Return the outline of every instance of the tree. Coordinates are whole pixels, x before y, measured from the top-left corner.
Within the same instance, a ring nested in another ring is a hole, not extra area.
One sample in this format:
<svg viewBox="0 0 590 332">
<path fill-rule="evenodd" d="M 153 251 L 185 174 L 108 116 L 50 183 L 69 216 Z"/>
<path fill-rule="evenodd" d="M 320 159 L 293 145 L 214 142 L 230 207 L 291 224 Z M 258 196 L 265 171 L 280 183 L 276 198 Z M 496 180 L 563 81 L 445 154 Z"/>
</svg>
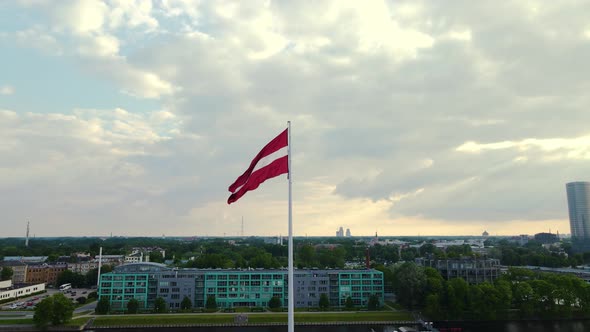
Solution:
<svg viewBox="0 0 590 332">
<path fill-rule="evenodd" d="M 98 282 L 98 268 L 95 268 L 88 271 L 85 276 L 85 283 L 86 287 L 89 287 L 96 286 Z M 102 265 L 101 270 L 101 274 L 112 272 L 112 266 L 107 264 L 106 265 Z"/>
<path fill-rule="evenodd" d="M 164 259 L 161 252 L 157 250 L 150 252 L 149 255 L 150 262 L 163 263 L 164 261 Z"/>
<path fill-rule="evenodd" d="M 442 318 L 442 312 L 440 302 L 440 298 L 438 294 L 429 294 L 426 298 L 426 304 L 425 311 L 429 318 L 432 319 L 440 319 L 441 316 Z"/>
<path fill-rule="evenodd" d="M 534 292 L 531 286 L 525 281 L 520 281 L 516 285 L 513 296 L 516 308 L 520 310 L 521 319 L 529 316 L 533 313 L 534 307 L 534 302 L 533 304 L 534 296 Z"/>
<path fill-rule="evenodd" d="M 315 266 L 315 249 L 312 245 L 306 244 L 307 245 L 303 245 L 299 251 L 299 255 L 298 255 L 300 263 L 304 266 L 310 267 Z"/>
<path fill-rule="evenodd" d="M 130 314 L 137 314 L 139 309 L 139 303 L 134 297 L 127 302 L 127 313 Z"/>
<path fill-rule="evenodd" d="M 447 293 L 447 308 L 448 308 L 450 317 L 454 319 L 462 319 L 464 314 L 465 308 L 468 308 L 470 304 L 469 291 L 469 285 L 464 279 L 460 278 L 452 278 L 447 283 L 446 295 Z"/>
<path fill-rule="evenodd" d="M 72 284 L 72 287 L 77 288 L 82 287 L 86 284 L 86 280 L 85 276 L 79 273 L 73 272 L 69 270 L 65 270 L 59 274 L 57 278 L 56 284 L 59 285 L 70 283 Z"/>
<path fill-rule="evenodd" d="M 374 311 L 378 309 L 380 305 L 379 297 L 377 295 L 373 294 L 369 297 L 368 304 L 368 310 Z"/>
<path fill-rule="evenodd" d="M 180 305 L 181 306 L 181 310 L 190 310 L 192 307 L 192 301 L 186 296 L 185 296 L 182 301 Z"/>
<path fill-rule="evenodd" d="M 4 281 L 5 280 L 10 280 L 12 277 L 14 273 L 13 269 L 11 267 L 7 266 L 3 267 L 0 273 L 0 280 Z"/>
<path fill-rule="evenodd" d="M 60 325 L 65 323 L 71 320 L 74 310 L 74 306 L 71 301 L 67 298 L 61 293 L 57 293 L 52 296 L 53 300 L 53 312 L 52 321 L 53 325 Z"/>
<path fill-rule="evenodd" d="M 100 315 L 103 315 L 108 313 L 110 309 L 110 305 L 109 301 L 107 297 L 101 297 L 99 301 L 98 300 L 97 305 L 95 309 L 95 312 Z"/>
<path fill-rule="evenodd" d="M 414 306 L 423 302 L 424 295 L 424 291 L 426 284 L 426 277 L 424 271 L 424 269 L 411 262 L 405 262 L 394 270 L 394 291 L 399 302 L 410 309 L 413 309 Z"/>
<path fill-rule="evenodd" d="M 217 309 L 217 305 L 216 300 L 214 295 L 209 295 L 207 298 L 206 304 L 206 308 L 212 310 Z"/>
<path fill-rule="evenodd" d="M 328 294 L 323 293 L 320 295 L 319 306 L 322 309 L 328 309 L 330 304 L 329 299 L 327 295 Z"/>
<path fill-rule="evenodd" d="M 165 313 L 166 311 L 166 304 L 165 300 L 161 297 L 159 297 L 155 300 L 154 305 L 154 313 Z"/>
<path fill-rule="evenodd" d="M 349 297 L 347 297 L 345 303 L 345 307 L 347 310 L 351 310 L 354 309 L 354 304 L 352 299 L 349 295 Z"/>
<path fill-rule="evenodd" d="M 281 308 L 282 304 L 282 302 L 279 297 L 274 296 L 269 300 L 268 305 L 268 307 L 272 309 L 276 309 Z"/>
<path fill-rule="evenodd" d="M 53 299 L 50 297 L 48 297 L 39 302 L 36 306 L 34 315 L 33 319 L 35 326 L 41 329 L 45 330 L 52 320 L 53 312 Z"/>
</svg>

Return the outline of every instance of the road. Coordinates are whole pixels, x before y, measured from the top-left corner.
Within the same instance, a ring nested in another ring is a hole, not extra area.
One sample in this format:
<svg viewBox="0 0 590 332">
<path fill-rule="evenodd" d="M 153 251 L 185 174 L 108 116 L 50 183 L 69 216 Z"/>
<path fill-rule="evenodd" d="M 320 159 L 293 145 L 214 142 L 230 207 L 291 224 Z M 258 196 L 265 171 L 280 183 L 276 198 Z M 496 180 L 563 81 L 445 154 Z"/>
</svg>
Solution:
<svg viewBox="0 0 590 332">
<path fill-rule="evenodd" d="M 32 303 L 31 308 L 44 298 L 61 292 L 59 290 L 53 289 L 47 289 L 47 293 L 30 296 L 25 298 L 20 298 L 2 305 L 0 312 L 0 318 L 10 318 L 19 319 L 32 318 L 34 313 L 33 310 L 14 310 L 9 308 L 10 305 L 14 303 L 21 303 L 23 304 Z M 72 289 L 72 290 L 64 294 L 65 296 L 73 301 L 79 297 L 83 297 L 87 298 L 88 294 L 95 290 L 87 289 Z M 90 310 L 93 311 L 96 306 L 96 300 L 94 302 L 77 307 L 74 311 L 74 314 Z M 20 309 L 23 309 L 22 305 Z"/>
</svg>

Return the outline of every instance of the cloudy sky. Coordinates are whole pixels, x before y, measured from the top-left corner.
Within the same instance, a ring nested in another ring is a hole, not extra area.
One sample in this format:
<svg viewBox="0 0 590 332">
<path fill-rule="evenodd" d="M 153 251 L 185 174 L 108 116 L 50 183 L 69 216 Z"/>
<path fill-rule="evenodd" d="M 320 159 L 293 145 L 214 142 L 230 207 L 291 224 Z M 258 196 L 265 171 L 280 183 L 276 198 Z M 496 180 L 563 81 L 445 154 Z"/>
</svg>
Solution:
<svg viewBox="0 0 590 332">
<path fill-rule="evenodd" d="M 242 173 L 259 149 L 292 122 L 295 235 L 333 235 L 338 227 L 350 228 L 353 235 L 398 235 L 507 234 L 532 234 L 543 231 L 569 233 L 565 182 L 590 179 L 590 2 L 582 1 L 309 1 L 82 0 L 78 1 L 25 0 L 0 2 L 0 236 L 24 236 L 27 220 L 36 236 L 77 235 L 238 235 L 244 217 L 245 235 L 287 235 L 287 177 L 274 178 L 229 207 L 227 187 Z"/>
</svg>

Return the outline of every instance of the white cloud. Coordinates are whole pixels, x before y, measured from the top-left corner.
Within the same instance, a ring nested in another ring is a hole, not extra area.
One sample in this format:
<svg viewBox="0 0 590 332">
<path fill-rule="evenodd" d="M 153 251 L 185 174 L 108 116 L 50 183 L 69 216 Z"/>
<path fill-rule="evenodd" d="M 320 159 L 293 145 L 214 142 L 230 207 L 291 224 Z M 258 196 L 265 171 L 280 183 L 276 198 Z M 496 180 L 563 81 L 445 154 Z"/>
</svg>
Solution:
<svg viewBox="0 0 590 332">
<path fill-rule="evenodd" d="M 55 37 L 43 30 L 43 28 L 39 26 L 36 26 L 25 30 L 17 31 L 15 34 L 15 39 L 18 44 L 25 47 L 37 48 L 46 53 L 50 55 L 61 55 L 63 52 L 60 46 Z"/>
<path fill-rule="evenodd" d="M 141 26 L 145 26 L 148 31 L 151 31 L 157 28 L 159 24 L 157 20 L 152 15 L 152 11 L 153 9 L 151 0 L 109 0 L 110 10 L 108 15 L 109 25 L 110 28 L 115 29 L 123 27 L 135 28 Z"/>
<path fill-rule="evenodd" d="M 514 149 L 522 152 L 533 149 L 538 149 L 544 152 L 543 157 L 550 160 L 561 159 L 590 159 L 590 135 L 586 135 L 581 137 L 571 138 L 558 138 L 538 139 L 530 138 L 519 141 L 506 141 L 491 143 L 479 143 L 471 141 L 467 142 L 456 148 L 456 152 L 479 153 L 491 150 L 497 150 Z"/>
<path fill-rule="evenodd" d="M 15 93 L 15 88 L 9 85 L 2 85 L 4 86 L 0 86 L 0 95 L 11 95 Z"/>
<path fill-rule="evenodd" d="M 57 28 L 69 30 L 77 34 L 84 34 L 101 31 L 105 22 L 105 17 L 108 12 L 108 7 L 102 0 L 71 0 L 67 1 L 61 1 L 57 3 L 52 3 L 47 8 L 50 12 Z"/>
<path fill-rule="evenodd" d="M 119 51 L 119 41 L 116 37 L 109 35 L 99 35 L 83 39 L 78 47 L 78 51 L 81 55 L 89 57 L 110 57 L 118 55 Z"/>
<path fill-rule="evenodd" d="M 253 220 L 252 233 L 265 233 L 285 217 L 285 181 L 271 181 L 237 205 L 225 206 L 226 186 L 237 176 L 260 147 L 289 120 L 293 121 L 297 234 L 330 235 L 343 222 L 357 234 L 389 234 L 481 232 L 486 228 L 493 233 L 540 231 L 549 223 L 567 225 L 563 183 L 587 176 L 588 162 L 588 70 L 582 65 L 590 53 L 588 39 L 580 34 L 588 31 L 587 4 L 537 1 L 492 3 L 467 1 L 452 3 L 403 1 L 374 1 L 270 2 L 266 1 L 226 2 L 166 0 L 153 2 L 117 1 L 75 3 L 63 12 L 63 22 L 55 21 L 55 15 L 23 31 L 23 40 L 43 31 L 88 74 L 106 80 L 117 89 L 135 97 L 159 99 L 165 110 L 146 114 L 120 110 L 106 112 L 85 110 L 75 114 L 23 116 L 4 111 L 0 117 L 6 132 L 1 138 L 2 162 L 16 163 L 2 169 L 15 192 L 31 183 L 56 183 L 57 196 L 80 208 L 52 219 L 96 218 L 96 201 L 109 207 L 103 219 L 128 221 L 128 232 L 138 229 L 150 234 L 161 234 L 160 220 L 170 220 L 181 234 L 230 233 L 241 215 Z M 37 160 L 18 151 L 41 152 Z M 50 203 L 62 207 L 57 198 Z"/>
</svg>

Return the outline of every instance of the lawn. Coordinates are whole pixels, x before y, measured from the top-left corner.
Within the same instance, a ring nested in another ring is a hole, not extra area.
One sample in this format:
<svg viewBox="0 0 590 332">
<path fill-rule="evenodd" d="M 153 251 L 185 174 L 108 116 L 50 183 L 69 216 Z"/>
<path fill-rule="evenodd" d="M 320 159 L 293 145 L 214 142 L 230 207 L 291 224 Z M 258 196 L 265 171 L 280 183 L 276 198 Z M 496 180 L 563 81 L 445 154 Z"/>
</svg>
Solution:
<svg viewBox="0 0 590 332">
<path fill-rule="evenodd" d="M 29 319 L 0 319 L 0 325 L 29 325 L 33 324 L 33 319 L 31 318 Z"/>
<path fill-rule="evenodd" d="M 32 325 L 34 324 L 33 319 L 0 319 L 0 326 L 3 325 Z M 86 317 L 84 318 L 79 318 L 73 319 L 69 322 L 64 325 L 66 326 L 81 326 L 89 320 L 90 318 Z"/>
<path fill-rule="evenodd" d="M 98 316 L 94 322 L 93 326 L 118 326 L 141 325 L 162 325 L 185 324 L 212 324 L 233 323 L 235 314 L 214 315 L 208 314 L 193 314 L 191 315 L 173 315 L 109 316 Z M 349 312 L 335 313 L 297 313 L 295 316 L 295 322 L 336 322 L 341 321 L 345 322 L 356 321 L 390 321 L 413 320 L 411 316 L 406 313 L 394 312 L 357 312 L 353 313 Z M 258 314 L 248 313 L 248 321 L 251 323 L 287 323 L 287 313 L 264 313 Z"/>
</svg>

